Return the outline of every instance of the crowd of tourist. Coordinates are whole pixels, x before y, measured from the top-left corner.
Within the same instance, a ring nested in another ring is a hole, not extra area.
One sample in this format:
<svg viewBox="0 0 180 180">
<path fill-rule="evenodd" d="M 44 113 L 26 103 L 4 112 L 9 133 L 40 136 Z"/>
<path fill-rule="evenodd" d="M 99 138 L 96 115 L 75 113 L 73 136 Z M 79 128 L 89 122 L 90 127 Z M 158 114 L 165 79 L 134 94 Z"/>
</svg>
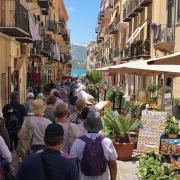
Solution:
<svg viewBox="0 0 180 180">
<path fill-rule="evenodd" d="M 12 92 L 10 103 L 4 106 L 2 112 L 0 115 L 0 180 L 57 180 L 116 180 L 117 166 L 116 162 L 117 156 L 115 149 L 111 140 L 103 135 L 103 122 L 94 105 L 94 97 L 86 92 L 86 86 L 78 80 L 55 85 L 51 84 L 51 89 L 48 97 L 45 97 L 43 93 L 39 93 L 37 97 L 35 97 L 33 92 L 27 92 L 27 100 L 25 104 L 19 104 L 19 92 Z"/>
</svg>

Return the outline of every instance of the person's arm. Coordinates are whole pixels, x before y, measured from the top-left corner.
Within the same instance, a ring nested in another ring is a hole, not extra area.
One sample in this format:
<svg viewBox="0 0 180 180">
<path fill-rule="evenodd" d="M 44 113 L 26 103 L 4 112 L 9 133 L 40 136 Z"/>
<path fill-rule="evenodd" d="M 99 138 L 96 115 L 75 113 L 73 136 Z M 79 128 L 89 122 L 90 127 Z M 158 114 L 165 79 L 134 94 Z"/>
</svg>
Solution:
<svg viewBox="0 0 180 180">
<path fill-rule="evenodd" d="M 117 164 L 115 160 L 110 160 L 108 164 L 109 164 L 109 168 L 111 177 L 111 180 L 116 180 L 117 174 Z"/>
<path fill-rule="evenodd" d="M 4 140 L 0 135 L 0 156 L 4 159 L 10 164 L 12 163 L 12 157 L 11 153 L 8 148 L 4 141 Z"/>
</svg>

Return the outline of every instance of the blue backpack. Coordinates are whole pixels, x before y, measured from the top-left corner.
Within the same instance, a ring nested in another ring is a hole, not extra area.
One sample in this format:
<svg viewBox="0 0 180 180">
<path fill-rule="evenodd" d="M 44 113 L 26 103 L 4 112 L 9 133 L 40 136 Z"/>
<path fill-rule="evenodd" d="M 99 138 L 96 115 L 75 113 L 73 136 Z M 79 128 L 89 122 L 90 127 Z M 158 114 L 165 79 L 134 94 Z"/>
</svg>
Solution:
<svg viewBox="0 0 180 180">
<path fill-rule="evenodd" d="M 82 159 L 80 162 L 80 168 L 84 175 L 87 176 L 101 176 L 104 172 L 105 174 L 106 170 L 108 162 L 105 157 L 102 145 L 102 141 L 104 138 L 105 137 L 101 136 L 98 137 L 94 140 L 90 138 L 89 138 L 85 135 L 79 138 L 80 139 L 86 143 L 85 147 L 84 148 Z"/>
</svg>

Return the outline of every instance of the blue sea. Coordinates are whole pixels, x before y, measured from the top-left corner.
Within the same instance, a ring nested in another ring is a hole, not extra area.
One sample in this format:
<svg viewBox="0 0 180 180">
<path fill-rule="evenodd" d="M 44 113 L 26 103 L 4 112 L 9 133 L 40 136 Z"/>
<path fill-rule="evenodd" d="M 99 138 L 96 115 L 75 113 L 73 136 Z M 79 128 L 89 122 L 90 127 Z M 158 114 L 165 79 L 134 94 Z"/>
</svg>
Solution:
<svg viewBox="0 0 180 180">
<path fill-rule="evenodd" d="M 81 76 L 86 74 L 86 70 L 84 69 L 72 69 L 71 74 L 73 75 L 71 76 L 81 77 Z"/>
</svg>

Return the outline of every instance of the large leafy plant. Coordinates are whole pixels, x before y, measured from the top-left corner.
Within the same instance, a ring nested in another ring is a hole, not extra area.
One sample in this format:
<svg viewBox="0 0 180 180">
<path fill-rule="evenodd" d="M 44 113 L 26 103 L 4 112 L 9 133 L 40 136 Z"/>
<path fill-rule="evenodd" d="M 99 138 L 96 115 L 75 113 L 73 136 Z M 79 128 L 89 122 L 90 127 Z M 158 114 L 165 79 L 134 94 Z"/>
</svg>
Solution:
<svg viewBox="0 0 180 180">
<path fill-rule="evenodd" d="M 178 168 L 173 165 L 166 163 L 168 162 L 163 162 L 163 157 L 154 153 L 147 153 L 139 159 L 139 167 L 138 167 L 140 179 L 143 180 L 176 180 L 177 172 Z"/>
<path fill-rule="evenodd" d="M 126 117 L 121 117 L 118 112 L 114 111 L 113 111 L 110 109 L 108 109 L 105 113 L 103 118 L 104 120 L 104 129 L 105 135 L 113 140 L 118 141 L 121 143 L 129 143 L 129 136 L 130 132 L 140 126 L 140 119 L 134 120 L 131 119 L 131 115 L 127 115 Z"/>
<path fill-rule="evenodd" d="M 176 117 L 168 116 L 166 120 L 166 125 L 165 132 L 168 134 L 178 134 L 180 132 L 179 123 L 177 119 L 174 118 Z"/>
<path fill-rule="evenodd" d="M 95 84 L 100 83 L 102 80 L 102 74 L 101 76 L 100 72 L 96 71 L 91 71 L 93 72 L 88 72 L 86 77 L 89 79 L 90 83 Z"/>
</svg>

